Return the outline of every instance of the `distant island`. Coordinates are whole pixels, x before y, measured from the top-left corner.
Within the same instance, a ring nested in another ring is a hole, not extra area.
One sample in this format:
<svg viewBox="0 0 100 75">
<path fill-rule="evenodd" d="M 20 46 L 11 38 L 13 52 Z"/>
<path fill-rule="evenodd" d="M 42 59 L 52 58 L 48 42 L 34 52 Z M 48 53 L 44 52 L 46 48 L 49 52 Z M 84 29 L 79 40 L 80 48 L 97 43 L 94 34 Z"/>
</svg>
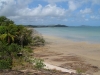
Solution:
<svg viewBox="0 0 100 75">
<path fill-rule="evenodd" d="M 88 25 L 80 25 L 83 27 L 90 26 Z"/>
<path fill-rule="evenodd" d="M 57 25 L 24 25 L 27 27 L 39 28 L 44 27 L 69 27 L 65 25 L 61 25 L 59 24 Z"/>
</svg>

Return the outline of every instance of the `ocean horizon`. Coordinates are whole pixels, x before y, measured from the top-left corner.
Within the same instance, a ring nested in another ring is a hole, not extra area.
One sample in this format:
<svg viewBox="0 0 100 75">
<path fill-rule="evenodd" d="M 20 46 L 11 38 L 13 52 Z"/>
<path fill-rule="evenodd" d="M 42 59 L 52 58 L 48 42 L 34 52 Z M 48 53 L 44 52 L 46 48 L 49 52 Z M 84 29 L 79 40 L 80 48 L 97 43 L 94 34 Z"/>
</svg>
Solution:
<svg viewBox="0 0 100 75">
<path fill-rule="evenodd" d="M 100 26 L 71 26 L 67 27 L 51 27 L 37 28 L 33 28 L 36 30 L 41 34 L 43 35 L 52 36 L 60 37 L 65 39 L 70 40 L 77 42 L 83 42 L 96 43 L 100 43 Z"/>
</svg>

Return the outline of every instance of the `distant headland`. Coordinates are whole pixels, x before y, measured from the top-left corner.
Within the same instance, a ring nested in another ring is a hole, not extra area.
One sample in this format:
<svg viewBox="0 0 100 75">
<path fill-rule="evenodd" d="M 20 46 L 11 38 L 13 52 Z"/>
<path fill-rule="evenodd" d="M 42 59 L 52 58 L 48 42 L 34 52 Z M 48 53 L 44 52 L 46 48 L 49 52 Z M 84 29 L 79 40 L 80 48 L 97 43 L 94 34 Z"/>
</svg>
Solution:
<svg viewBox="0 0 100 75">
<path fill-rule="evenodd" d="M 27 27 L 39 28 L 46 27 L 67 27 L 69 26 L 58 24 L 56 25 L 24 25 Z"/>
</svg>

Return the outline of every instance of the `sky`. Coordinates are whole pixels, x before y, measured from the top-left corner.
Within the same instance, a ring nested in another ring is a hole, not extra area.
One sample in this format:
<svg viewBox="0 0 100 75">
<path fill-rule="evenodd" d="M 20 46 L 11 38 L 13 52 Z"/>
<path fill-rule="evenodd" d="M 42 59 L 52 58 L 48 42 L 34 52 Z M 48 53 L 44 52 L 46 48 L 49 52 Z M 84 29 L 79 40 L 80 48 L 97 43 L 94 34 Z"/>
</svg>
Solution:
<svg viewBox="0 0 100 75">
<path fill-rule="evenodd" d="M 100 0 L 0 0 L 0 16 L 5 16 L 10 19 L 14 21 L 16 24 L 29 25 L 45 25 L 58 24 L 62 24 L 70 26 L 78 26 L 82 25 L 95 26 L 100 26 Z"/>
</svg>

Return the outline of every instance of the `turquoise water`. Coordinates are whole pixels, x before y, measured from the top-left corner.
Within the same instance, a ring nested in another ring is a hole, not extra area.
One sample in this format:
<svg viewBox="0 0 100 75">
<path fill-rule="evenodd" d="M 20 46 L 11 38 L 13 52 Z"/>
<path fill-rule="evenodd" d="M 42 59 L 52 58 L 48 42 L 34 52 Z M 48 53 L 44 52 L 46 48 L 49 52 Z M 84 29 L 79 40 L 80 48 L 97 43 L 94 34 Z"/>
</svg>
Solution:
<svg viewBox="0 0 100 75">
<path fill-rule="evenodd" d="M 41 28 L 35 28 L 35 30 L 36 30 L 40 33 L 44 35 L 48 35 L 55 36 L 63 38 L 70 40 L 77 41 L 85 41 L 91 43 L 100 43 L 100 27 L 83 27 L 79 26 L 81 27 L 55 27 Z"/>
</svg>

